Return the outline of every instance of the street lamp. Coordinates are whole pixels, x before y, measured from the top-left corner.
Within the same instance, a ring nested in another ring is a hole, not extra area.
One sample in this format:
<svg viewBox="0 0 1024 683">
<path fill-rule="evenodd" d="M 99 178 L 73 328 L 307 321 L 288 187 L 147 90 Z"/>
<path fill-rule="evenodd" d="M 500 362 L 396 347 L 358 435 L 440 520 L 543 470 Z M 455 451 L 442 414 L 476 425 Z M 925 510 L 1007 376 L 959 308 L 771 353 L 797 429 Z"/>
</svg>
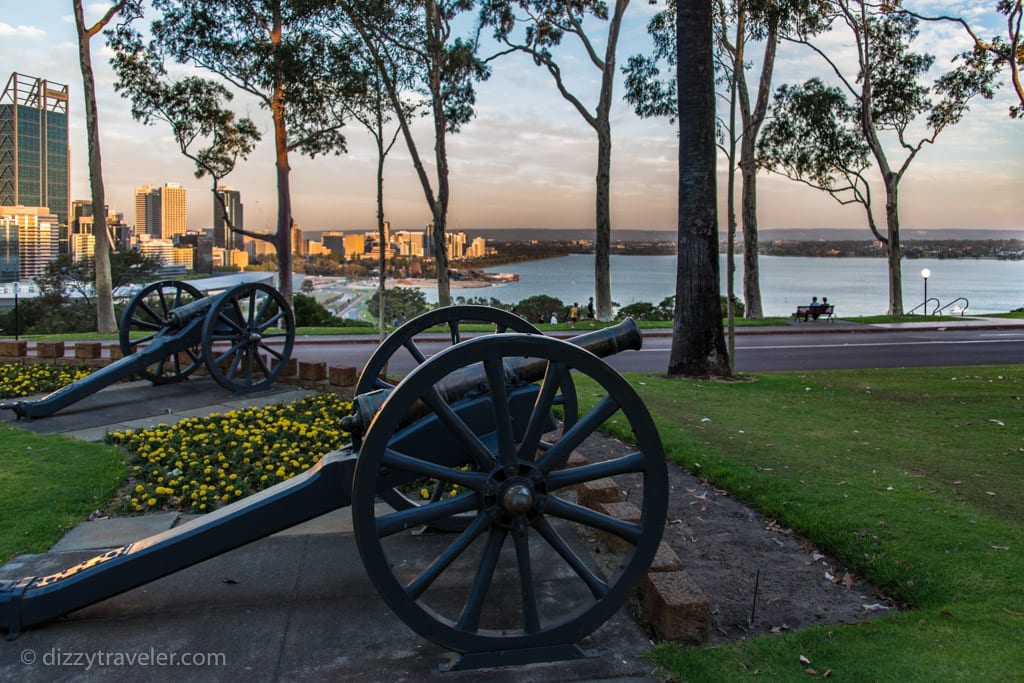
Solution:
<svg viewBox="0 0 1024 683">
<path fill-rule="evenodd" d="M 924 287 L 924 304 L 923 302 L 924 315 L 927 315 L 927 301 L 928 303 L 927 286 L 928 278 L 930 277 L 931 273 L 930 269 L 925 268 L 921 270 L 921 275 L 923 279 Z"/>
<path fill-rule="evenodd" d="M 14 319 L 15 337 L 15 341 L 19 341 L 19 327 L 18 304 L 19 282 L 15 281 L 13 284 L 14 304 Z"/>
</svg>

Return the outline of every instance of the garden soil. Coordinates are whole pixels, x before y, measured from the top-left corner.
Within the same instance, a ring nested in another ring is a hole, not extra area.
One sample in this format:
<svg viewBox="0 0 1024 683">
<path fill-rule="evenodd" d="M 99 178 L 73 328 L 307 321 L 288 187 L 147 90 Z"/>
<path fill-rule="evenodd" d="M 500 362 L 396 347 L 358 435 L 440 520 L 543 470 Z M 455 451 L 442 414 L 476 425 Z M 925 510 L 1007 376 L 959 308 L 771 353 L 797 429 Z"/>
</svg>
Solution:
<svg viewBox="0 0 1024 683">
<path fill-rule="evenodd" d="M 681 560 L 685 571 L 707 596 L 711 610 L 710 644 L 730 643 L 750 637 L 823 625 L 860 622 L 892 611 L 898 607 L 869 584 L 792 531 L 785 528 L 680 467 L 669 462 L 670 497 L 663 540 L 669 544 Z M 598 434 L 590 437 L 577 451 L 591 462 L 598 462 L 630 451 L 628 445 L 614 438 Z M 625 499 L 638 505 L 643 491 L 637 477 L 616 477 Z M 592 540 L 592 547 L 601 552 L 601 546 Z M 632 606 L 642 622 L 639 606 Z"/>
</svg>

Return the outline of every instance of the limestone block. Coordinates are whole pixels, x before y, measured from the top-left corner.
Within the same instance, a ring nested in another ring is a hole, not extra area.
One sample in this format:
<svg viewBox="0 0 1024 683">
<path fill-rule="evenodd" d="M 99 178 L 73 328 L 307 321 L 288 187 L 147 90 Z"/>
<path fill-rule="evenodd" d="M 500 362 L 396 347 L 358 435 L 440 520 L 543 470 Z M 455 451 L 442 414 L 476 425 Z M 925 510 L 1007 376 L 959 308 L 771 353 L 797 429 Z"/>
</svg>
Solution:
<svg viewBox="0 0 1024 683">
<path fill-rule="evenodd" d="M 710 625 L 710 604 L 705 594 L 684 571 L 667 572 L 649 572 L 642 583 L 643 606 L 647 618 L 657 638 L 661 640 L 697 645 L 703 645 L 708 642 Z"/>
</svg>

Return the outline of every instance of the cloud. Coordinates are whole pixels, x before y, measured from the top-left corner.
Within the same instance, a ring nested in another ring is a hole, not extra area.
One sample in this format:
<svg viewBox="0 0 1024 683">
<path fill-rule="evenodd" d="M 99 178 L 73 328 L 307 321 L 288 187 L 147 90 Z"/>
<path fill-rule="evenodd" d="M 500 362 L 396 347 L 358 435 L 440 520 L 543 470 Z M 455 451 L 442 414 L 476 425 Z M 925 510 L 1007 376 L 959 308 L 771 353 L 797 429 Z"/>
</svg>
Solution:
<svg viewBox="0 0 1024 683">
<path fill-rule="evenodd" d="M 0 37 L 7 38 L 13 38 L 33 40 L 42 38 L 46 36 L 46 32 L 38 27 L 27 25 L 21 25 L 13 26 L 5 22 L 0 21 Z"/>
</svg>

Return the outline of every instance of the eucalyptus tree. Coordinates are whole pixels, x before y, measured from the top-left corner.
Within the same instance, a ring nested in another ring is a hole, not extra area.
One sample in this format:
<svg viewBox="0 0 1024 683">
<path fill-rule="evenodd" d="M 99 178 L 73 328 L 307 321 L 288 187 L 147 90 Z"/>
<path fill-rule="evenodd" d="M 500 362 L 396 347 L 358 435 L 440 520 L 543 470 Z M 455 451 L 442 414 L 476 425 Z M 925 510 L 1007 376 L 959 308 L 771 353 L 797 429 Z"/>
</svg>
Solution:
<svg viewBox="0 0 1024 683">
<path fill-rule="evenodd" d="M 276 247 L 280 293 L 290 302 L 292 294 L 292 257 L 291 228 L 293 224 L 289 154 L 296 152 L 312 157 L 330 153 L 339 154 L 345 151 L 343 104 L 347 97 L 363 88 L 358 72 L 346 68 L 350 57 L 327 36 L 316 21 L 314 3 L 299 0 L 152 0 L 151 5 L 157 17 L 149 26 L 150 41 L 144 47 L 154 61 L 167 62 L 215 74 L 230 87 L 252 96 L 270 115 L 273 133 L 278 205 L 275 234 L 250 236 L 270 242 Z"/>
<path fill-rule="evenodd" d="M 383 76 L 366 45 L 357 38 L 359 44 L 352 49 L 353 57 L 366 73 L 366 89 L 360 95 L 350 98 L 345 105 L 348 115 L 363 126 L 373 139 L 377 156 L 376 175 L 376 210 L 379 248 L 378 313 L 378 331 L 381 342 L 387 335 L 387 317 L 384 305 L 386 300 L 384 293 L 386 285 L 386 241 L 384 197 L 384 168 L 387 157 L 392 150 L 402 129 L 397 119 L 411 120 L 421 102 L 399 97 L 399 110 L 394 112 Z M 392 62 L 382 65 L 388 72 L 388 80 L 393 83 L 406 83 L 410 74 L 403 74 L 401 65 Z M 350 37 L 343 30 L 337 34 L 340 40 L 346 40 Z"/>
<path fill-rule="evenodd" d="M 715 101 L 715 84 L 711 4 L 703 2 L 679 2 L 676 9 L 677 55 L 676 84 L 679 137 L 679 181 L 678 196 L 677 269 L 672 343 L 667 374 L 674 377 L 731 376 L 730 363 L 723 332 L 720 300 L 716 172 Z"/>
<path fill-rule="evenodd" d="M 111 62 L 118 79 L 114 88 L 132 101 L 132 117 L 148 125 L 161 121 L 169 125 L 181 153 L 195 164 L 197 179 L 210 175 L 214 200 L 220 204 L 230 232 L 261 239 L 264 235 L 245 231 L 232 224 L 222 193 L 218 189 L 220 181 L 235 169 L 239 157 L 246 158 L 261 137 L 257 128 L 250 118 L 237 119 L 235 113 L 226 105 L 234 98 L 229 89 L 217 82 L 192 75 L 175 82 L 169 78 L 163 64 L 145 50 L 141 36 L 126 27 L 118 34 L 118 49 Z"/>
<path fill-rule="evenodd" d="M 961 120 L 974 96 L 992 98 L 995 72 L 985 60 L 969 59 L 939 75 L 930 88 L 920 83 L 934 64 L 934 56 L 912 51 L 911 45 L 918 34 L 918 20 L 908 15 L 877 10 L 873 5 L 855 0 L 832 0 L 815 36 L 807 32 L 789 39 L 806 47 L 823 60 L 838 85 L 831 87 L 818 78 L 776 89 L 772 120 L 766 125 L 758 147 L 759 161 L 765 168 L 826 191 L 839 201 L 860 203 L 865 210 L 869 228 L 888 250 L 889 315 L 903 314 L 898 186 L 914 159 L 928 145 L 932 145 L 943 130 Z M 875 224 L 870 180 L 866 173 L 872 166 L 884 190 L 886 231 L 883 236 Z M 824 50 L 822 34 L 836 32 L 840 40 L 852 43 L 857 57 L 846 62 Z M 932 101 L 930 91 L 939 98 Z"/>
<path fill-rule="evenodd" d="M 1021 26 L 1024 19 L 1024 7 L 1021 0 L 997 0 L 994 10 L 1005 17 L 1005 35 L 999 35 L 986 39 L 981 36 L 979 29 L 961 16 L 940 15 L 930 16 L 909 11 L 901 7 L 893 6 L 891 11 L 901 11 L 924 21 L 943 21 L 957 23 L 967 32 L 973 42 L 973 51 L 960 54 L 961 59 L 982 58 L 991 59 L 992 67 L 998 70 L 1005 68 L 1009 71 L 1009 79 L 1014 89 L 1018 102 L 1009 108 L 1010 117 L 1024 119 L 1024 83 L 1021 76 L 1021 70 L 1024 65 L 1024 45 L 1021 41 Z"/>
<path fill-rule="evenodd" d="M 459 132 L 475 115 L 475 81 L 487 79 L 491 71 L 478 56 L 478 34 L 475 30 L 465 38 L 456 35 L 455 24 L 474 8 L 474 0 L 337 0 L 326 4 L 338 7 L 372 59 L 400 128 L 431 213 L 433 246 L 437 269 L 438 301 L 443 306 L 451 304 L 446 233 L 450 193 L 450 170 L 447 148 L 448 136 Z M 433 137 L 433 178 L 427 168 L 408 115 L 410 92 L 423 97 L 422 106 L 431 120 Z"/>
<path fill-rule="evenodd" d="M 728 139 L 722 146 L 731 164 L 738 166 L 741 176 L 741 210 L 744 245 L 743 297 L 746 318 L 762 318 L 763 312 L 759 280 L 756 143 L 767 114 L 777 51 L 783 35 L 790 34 L 813 23 L 824 0 L 717 0 L 713 3 L 715 52 L 723 80 L 734 92 L 740 118 L 739 130 L 731 123 L 723 126 L 722 136 Z M 641 117 L 675 116 L 674 81 L 660 77 L 664 67 L 674 67 L 676 43 L 674 16 L 676 1 L 669 0 L 667 9 L 654 15 L 647 26 L 655 47 L 651 55 L 632 55 L 623 70 L 626 76 L 626 99 Z M 748 82 L 747 71 L 753 71 L 758 64 L 756 90 Z M 739 159 L 728 150 L 738 139 Z M 760 54 L 751 54 L 755 48 Z"/>
<path fill-rule="evenodd" d="M 112 241 L 106 225 L 107 216 L 103 178 L 94 72 L 92 66 L 90 45 L 92 37 L 101 31 L 119 14 L 137 12 L 140 0 L 121 0 L 108 7 L 100 19 L 90 26 L 86 25 L 82 0 L 72 0 L 78 41 L 80 66 L 85 97 L 90 185 L 93 213 L 97 331 L 106 334 L 117 332 L 117 322 L 114 313 L 110 255 Z"/>
<path fill-rule="evenodd" d="M 610 114 L 616 70 L 616 54 L 623 17 L 631 0 L 614 0 L 610 3 L 600 0 L 484 0 L 481 17 L 484 24 L 493 27 L 495 38 L 506 47 L 506 52 L 518 52 L 527 54 L 535 64 L 548 72 L 561 96 L 571 104 L 596 134 L 598 143 L 595 202 L 595 297 L 597 318 L 611 320 L 612 308 L 610 269 L 611 231 L 610 188 L 612 139 Z M 573 92 L 553 51 L 563 46 L 563 39 L 573 37 L 582 48 L 593 71 L 577 83 Z M 599 83 L 596 102 L 587 105 L 578 93 L 590 90 L 595 76 Z M 607 32 L 602 35 L 595 29 L 596 21 L 605 22 Z M 603 39 L 603 48 L 597 38 Z"/>
</svg>

